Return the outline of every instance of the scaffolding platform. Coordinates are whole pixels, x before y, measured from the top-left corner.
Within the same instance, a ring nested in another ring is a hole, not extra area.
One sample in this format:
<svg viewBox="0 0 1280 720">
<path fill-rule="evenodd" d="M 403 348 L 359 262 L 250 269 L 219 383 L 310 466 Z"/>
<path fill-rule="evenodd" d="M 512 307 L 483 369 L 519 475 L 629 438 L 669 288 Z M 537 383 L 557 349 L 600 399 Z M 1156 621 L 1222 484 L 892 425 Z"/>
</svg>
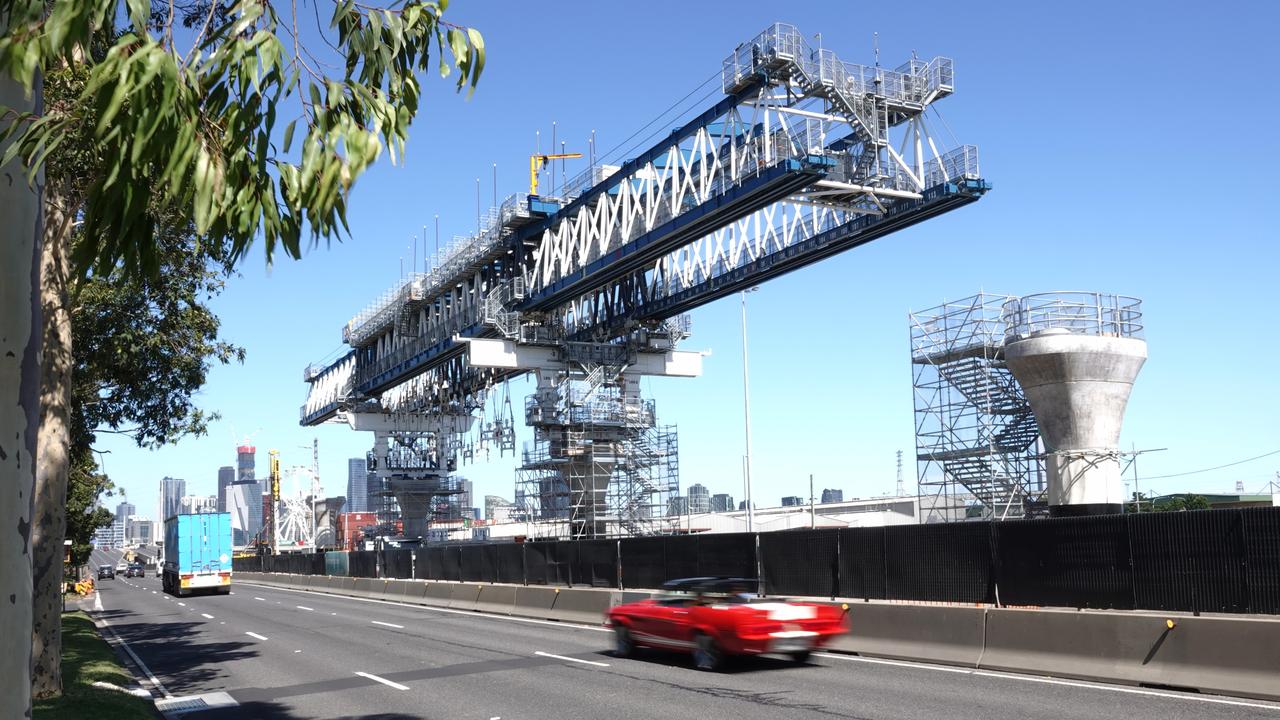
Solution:
<svg viewBox="0 0 1280 720">
<path fill-rule="evenodd" d="M 926 521 L 953 521 L 975 518 L 1019 518 L 1037 513 L 1043 505 L 1046 479 L 1035 418 L 1028 401 L 1004 362 L 1004 343 L 1010 327 L 1005 307 L 1011 296 L 983 293 L 910 314 L 919 495 L 929 499 Z"/>
</svg>

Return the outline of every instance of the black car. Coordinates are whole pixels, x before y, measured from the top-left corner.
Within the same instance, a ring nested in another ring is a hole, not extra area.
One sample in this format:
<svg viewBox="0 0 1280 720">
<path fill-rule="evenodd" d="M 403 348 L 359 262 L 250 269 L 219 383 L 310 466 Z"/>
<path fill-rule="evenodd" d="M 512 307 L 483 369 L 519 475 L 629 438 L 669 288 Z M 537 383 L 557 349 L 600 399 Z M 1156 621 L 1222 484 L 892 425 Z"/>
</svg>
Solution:
<svg viewBox="0 0 1280 720">
<path fill-rule="evenodd" d="M 125 575 L 126 578 L 145 578 L 145 566 L 140 563 L 135 563 L 128 566 Z"/>
<path fill-rule="evenodd" d="M 115 575 L 115 568 L 111 565 L 101 565 L 98 569 L 97 577 L 99 580 L 104 579 L 114 579 Z"/>
</svg>

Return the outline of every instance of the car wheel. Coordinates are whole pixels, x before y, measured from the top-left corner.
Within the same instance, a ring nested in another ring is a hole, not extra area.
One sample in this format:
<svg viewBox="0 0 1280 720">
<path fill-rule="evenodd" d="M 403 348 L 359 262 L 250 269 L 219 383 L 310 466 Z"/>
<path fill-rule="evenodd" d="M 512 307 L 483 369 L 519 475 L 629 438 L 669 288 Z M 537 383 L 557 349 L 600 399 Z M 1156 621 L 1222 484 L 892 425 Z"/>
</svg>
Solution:
<svg viewBox="0 0 1280 720">
<path fill-rule="evenodd" d="M 794 662 L 798 664 L 804 664 L 808 662 L 812 651 L 806 650 L 791 653 L 790 655 Z"/>
<path fill-rule="evenodd" d="M 615 641 L 614 656 L 623 658 L 632 656 L 635 650 L 635 643 L 628 628 L 624 626 L 619 625 L 615 627 Z"/>
<path fill-rule="evenodd" d="M 697 669 L 705 671 L 717 671 L 722 668 L 724 661 L 723 652 L 712 637 L 706 634 L 700 633 L 695 636 L 694 662 Z"/>
</svg>

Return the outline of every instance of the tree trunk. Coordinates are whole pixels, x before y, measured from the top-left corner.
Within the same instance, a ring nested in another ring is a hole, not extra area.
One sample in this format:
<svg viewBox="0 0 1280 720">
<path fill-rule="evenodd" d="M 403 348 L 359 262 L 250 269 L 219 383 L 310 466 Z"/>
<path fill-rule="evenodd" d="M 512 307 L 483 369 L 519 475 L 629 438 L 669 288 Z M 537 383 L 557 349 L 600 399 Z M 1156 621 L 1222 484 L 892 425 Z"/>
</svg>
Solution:
<svg viewBox="0 0 1280 720">
<path fill-rule="evenodd" d="M 61 665 L 61 591 L 66 523 L 66 500 L 70 458 L 70 408 L 73 359 L 69 301 L 69 240 L 73 215 L 67 192 L 55 182 L 44 187 L 44 230 L 40 266 L 40 296 L 43 318 L 42 346 L 40 356 L 40 393 L 41 413 L 38 438 L 35 491 L 35 520 L 32 526 L 33 631 L 32 638 L 32 695 L 38 699 L 60 694 L 62 690 Z"/>
<path fill-rule="evenodd" d="M 39 260 L 41 243 L 41 192 L 27 185 L 24 168 L 16 161 L 0 169 L 0 206 L 4 212 L 4 221 L 0 223 L 0 330 L 0 639 L 0 706 L 0 718 L 29 718 L 31 713 L 31 646 L 19 640 L 28 636 L 32 628 L 31 519 L 34 513 L 35 462 L 39 416 L 39 359 L 41 319 L 39 296 Z M 38 76 L 29 99 L 19 84 L 0 76 L 0 105 L 40 113 L 41 90 Z"/>
</svg>

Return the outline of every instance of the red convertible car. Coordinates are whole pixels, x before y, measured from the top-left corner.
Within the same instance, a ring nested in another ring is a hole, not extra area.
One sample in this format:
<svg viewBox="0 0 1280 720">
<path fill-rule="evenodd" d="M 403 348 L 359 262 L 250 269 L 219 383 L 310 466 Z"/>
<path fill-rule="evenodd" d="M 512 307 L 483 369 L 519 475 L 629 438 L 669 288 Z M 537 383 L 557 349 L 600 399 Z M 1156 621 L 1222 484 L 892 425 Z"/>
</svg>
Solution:
<svg viewBox="0 0 1280 720">
<path fill-rule="evenodd" d="M 697 667 L 703 670 L 718 670 L 729 655 L 783 654 L 803 664 L 812 652 L 848 630 L 842 608 L 813 603 L 761 600 L 753 595 L 757 580 L 738 578 L 688 578 L 664 583 L 664 594 L 658 597 L 616 606 L 609 610 L 606 622 L 615 631 L 615 655 L 630 656 L 638 645 L 692 653 Z"/>
</svg>

